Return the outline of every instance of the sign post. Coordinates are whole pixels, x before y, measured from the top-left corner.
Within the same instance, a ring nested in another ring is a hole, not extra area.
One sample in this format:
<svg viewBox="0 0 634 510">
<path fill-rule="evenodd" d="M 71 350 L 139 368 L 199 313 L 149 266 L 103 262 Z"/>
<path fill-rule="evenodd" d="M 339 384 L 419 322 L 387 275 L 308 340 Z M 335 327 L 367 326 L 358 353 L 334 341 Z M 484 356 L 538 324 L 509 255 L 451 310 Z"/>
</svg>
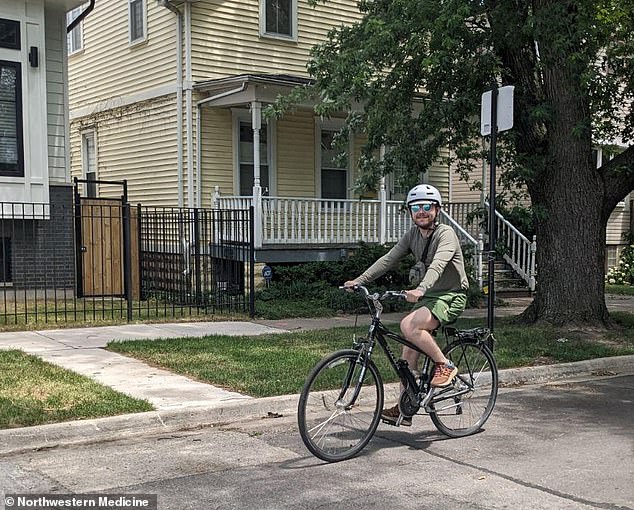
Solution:
<svg viewBox="0 0 634 510">
<path fill-rule="evenodd" d="M 499 89 L 495 83 L 491 90 L 482 94 L 481 113 L 481 134 L 485 136 L 490 135 L 490 168 L 489 191 L 488 228 L 488 291 L 487 326 L 490 331 L 494 331 L 495 321 L 494 309 L 495 295 L 495 283 L 494 276 L 497 235 L 496 222 L 496 155 L 497 133 L 513 128 L 513 86 L 506 86 Z"/>
</svg>

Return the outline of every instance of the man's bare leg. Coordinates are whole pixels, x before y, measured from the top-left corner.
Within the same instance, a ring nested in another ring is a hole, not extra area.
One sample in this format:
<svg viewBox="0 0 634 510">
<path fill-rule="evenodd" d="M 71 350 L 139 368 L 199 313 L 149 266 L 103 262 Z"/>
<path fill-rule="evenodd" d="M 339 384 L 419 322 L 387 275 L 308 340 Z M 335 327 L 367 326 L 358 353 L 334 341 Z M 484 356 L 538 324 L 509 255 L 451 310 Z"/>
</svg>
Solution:
<svg viewBox="0 0 634 510">
<path fill-rule="evenodd" d="M 401 322 L 401 331 L 405 338 L 421 349 L 424 352 L 436 363 L 445 363 L 448 361 L 437 344 L 431 333 L 440 326 L 439 322 L 431 313 L 429 309 L 425 307 L 421 307 L 407 315 Z M 416 370 L 419 356 L 419 352 L 404 346 L 402 356 L 407 361 L 411 370 Z"/>
</svg>

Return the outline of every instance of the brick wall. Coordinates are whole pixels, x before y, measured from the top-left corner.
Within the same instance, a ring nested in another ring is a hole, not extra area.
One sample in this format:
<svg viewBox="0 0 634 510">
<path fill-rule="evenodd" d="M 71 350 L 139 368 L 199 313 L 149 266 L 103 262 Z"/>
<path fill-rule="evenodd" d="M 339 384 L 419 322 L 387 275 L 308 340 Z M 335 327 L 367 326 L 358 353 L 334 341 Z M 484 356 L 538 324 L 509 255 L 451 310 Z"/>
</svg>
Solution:
<svg viewBox="0 0 634 510">
<path fill-rule="evenodd" d="M 25 289 L 35 289 L 74 288 L 75 284 L 74 214 L 73 209 L 73 188 L 69 186 L 50 186 L 50 217 L 46 219 L 48 211 L 41 206 L 23 210 L 16 207 L 11 219 L 0 220 L 0 238 L 10 239 L 11 269 L 11 278 L 14 288 Z"/>
</svg>

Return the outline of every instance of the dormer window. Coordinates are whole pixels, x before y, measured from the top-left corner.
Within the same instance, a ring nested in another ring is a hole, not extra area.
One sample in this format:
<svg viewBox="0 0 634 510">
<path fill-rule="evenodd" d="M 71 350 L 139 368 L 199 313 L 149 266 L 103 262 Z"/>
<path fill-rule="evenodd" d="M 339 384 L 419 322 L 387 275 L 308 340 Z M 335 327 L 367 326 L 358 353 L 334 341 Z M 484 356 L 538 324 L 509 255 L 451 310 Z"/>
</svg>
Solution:
<svg viewBox="0 0 634 510">
<path fill-rule="evenodd" d="M 297 0 L 260 0 L 260 30 L 262 36 L 286 39 L 297 40 Z"/>
</svg>

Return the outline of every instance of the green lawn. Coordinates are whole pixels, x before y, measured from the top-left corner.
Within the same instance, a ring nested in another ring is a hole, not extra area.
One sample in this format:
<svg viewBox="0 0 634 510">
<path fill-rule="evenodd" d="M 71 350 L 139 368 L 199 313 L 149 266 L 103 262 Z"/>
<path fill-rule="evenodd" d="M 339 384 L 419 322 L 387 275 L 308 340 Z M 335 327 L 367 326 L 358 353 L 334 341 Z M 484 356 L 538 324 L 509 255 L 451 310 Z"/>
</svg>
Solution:
<svg viewBox="0 0 634 510">
<path fill-rule="evenodd" d="M 364 328 L 336 328 L 329 330 L 308 331 L 251 337 L 210 336 L 202 338 L 186 338 L 152 341 L 111 342 L 108 349 L 199 380 L 253 396 L 262 397 L 299 392 L 310 369 L 323 356 L 335 350 L 350 347 L 354 333 L 364 336 Z M 514 325 L 510 318 L 500 318 L 496 323 L 496 345 L 495 354 L 500 368 L 504 368 L 571 361 L 628 354 L 634 354 L 634 314 L 613 313 L 612 317 L 623 327 L 620 331 L 603 335 L 599 341 L 592 335 L 582 331 L 563 333 L 552 327 L 530 327 Z M 386 382 L 397 380 L 387 368 L 383 354 L 375 357 Z M 482 319 L 461 319 L 457 326 L 466 328 L 482 324 Z M 394 349 L 400 349 L 395 343 Z"/>
<path fill-rule="evenodd" d="M 630 285 L 606 285 L 605 292 L 607 294 L 626 295 L 630 296 L 634 296 L 634 286 Z"/>
<path fill-rule="evenodd" d="M 153 410 L 152 405 L 148 402 L 132 398 L 111 389 L 85 377 L 43 361 L 38 357 L 26 354 L 18 350 L 0 351 L 0 428 L 22 427 L 64 421 L 92 418 Z"/>
</svg>

